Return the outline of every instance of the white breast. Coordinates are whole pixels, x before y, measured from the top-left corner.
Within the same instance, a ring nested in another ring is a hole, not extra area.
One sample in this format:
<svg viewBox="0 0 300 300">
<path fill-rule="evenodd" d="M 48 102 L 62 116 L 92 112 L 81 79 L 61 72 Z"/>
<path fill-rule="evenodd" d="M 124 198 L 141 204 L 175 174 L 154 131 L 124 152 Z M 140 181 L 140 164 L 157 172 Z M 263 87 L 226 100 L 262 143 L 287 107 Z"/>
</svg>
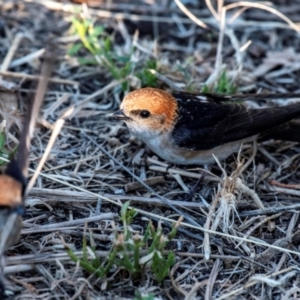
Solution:
<svg viewBox="0 0 300 300">
<path fill-rule="evenodd" d="M 242 143 L 250 142 L 256 139 L 258 135 L 254 136 L 235 142 L 231 142 L 209 150 L 203 150 L 199 151 L 182 149 L 175 146 L 170 142 L 171 140 L 167 134 L 163 134 L 149 139 L 142 139 L 148 145 L 150 149 L 162 158 L 167 161 L 176 164 L 182 164 L 187 165 L 196 164 L 205 165 L 214 163 L 216 161 L 212 155 L 213 154 L 220 160 L 224 160 L 233 153 L 238 152 Z"/>
</svg>

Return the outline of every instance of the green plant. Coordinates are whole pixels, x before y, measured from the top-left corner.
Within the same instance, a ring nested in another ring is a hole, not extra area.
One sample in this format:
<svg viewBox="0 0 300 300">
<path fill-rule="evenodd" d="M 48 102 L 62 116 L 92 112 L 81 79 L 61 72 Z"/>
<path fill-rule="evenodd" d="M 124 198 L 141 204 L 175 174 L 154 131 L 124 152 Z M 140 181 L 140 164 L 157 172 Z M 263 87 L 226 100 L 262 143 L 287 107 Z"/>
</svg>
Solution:
<svg viewBox="0 0 300 300">
<path fill-rule="evenodd" d="M 181 219 L 173 225 L 171 232 L 165 237 L 160 224 L 156 230 L 151 222 L 149 222 L 143 237 L 137 234 L 133 235 L 129 227 L 137 213 L 134 209 L 129 208 L 129 202 L 126 202 L 121 209 L 121 219 L 123 226 L 123 233 L 116 232 L 114 244 L 107 258 L 108 259 L 100 259 L 97 255 L 95 247 L 88 247 L 85 237 L 83 240 L 83 255 L 81 259 L 77 257 L 72 250 L 68 249 L 68 254 L 73 261 L 80 264 L 82 268 L 100 278 L 107 277 L 113 267 L 122 268 L 126 270 L 136 279 L 141 277 L 146 269 L 152 270 L 154 277 L 160 284 L 168 274 L 170 268 L 175 262 L 175 254 L 171 251 L 165 254 L 165 250 L 168 244 L 176 235 L 178 226 L 180 225 Z M 92 253 L 91 258 L 86 254 Z"/>
<path fill-rule="evenodd" d="M 140 79 L 143 86 L 152 87 L 157 87 L 157 77 L 155 76 L 156 75 L 152 73 L 147 69 L 151 69 L 157 71 L 157 61 L 155 60 L 147 60 L 145 64 L 145 68 L 137 74 L 137 77 Z"/>
<path fill-rule="evenodd" d="M 17 146 L 13 149 L 11 150 L 7 150 L 5 147 L 6 138 L 6 134 L 3 128 L 0 128 L 0 156 L 1 158 L 10 159 L 13 157 L 16 152 L 18 147 Z M 0 160 L 0 166 L 4 165 L 7 163 L 3 160 Z"/>
<path fill-rule="evenodd" d="M 133 61 L 132 56 L 136 48 L 132 47 L 128 53 L 124 55 L 119 55 L 116 53 L 112 38 L 105 33 L 104 26 L 95 25 L 93 21 L 89 19 L 84 19 L 74 16 L 72 19 L 72 33 L 77 34 L 80 39 L 80 42 L 76 43 L 69 48 L 68 53 L 71 56 L 76 56 L 80 64 L 99 64 L 105 67 L 114 79 L 119 80 L 124 80 L 130 75 L 138 77 L 141 81 L 141 85 L 154 87 L 158 84 L 155 76 L 147 70 L 148 68 L 157 69 L 157 64 L 155 60 L 150 60 L 146 61 L 145 66 L 137 66 L 138 63 Z M 127 91 L 129 87 L 127 82 L 125 80 L 122 84 L 122 90 Z M 91 56 L 87 55 L 84 50 L 85 48 Z"/>
<path fill-rule="evenodd" d="M 138 290 L 136 291 L 135 292 L 135 296 L 133 300 L 154 300 L 154 296 L 152 294 L 144 295 L 142 295 Z"/>
<path fill-rule="evenodd" d="M 189 56 L 185 58 L 183 62 L 177 63 L 176 62 L 176 67 L 177 71 L 179 71 L 183 77 L 185 82 L 186 82 L 187 86 L 189 86 L 193 77 L 192 72 L 192 67 L 195 63 L 194 57 L 193 56 Z"/>
<path fill-rule="evenodd" d="M 225 70 L 224 70 L 214 86 L 210 87 L 206 85 L 203 86 L 202 91 L 204 93 L 208 93 L 213 92 L 221 94 L 228 94 L 228 95 L 236 93 L 237 89 L 237 88 L 231 81 L 228 77 Z"/>
<path fill-rule="evenodd" d="M 104 34 L 104 27 L 102 26 L 94 26 L 92 20 L 86 19 L 81 19 L 74 17 L 71 19 L 72 25 L 72 31 L 78 35 L 81 41 L 81 43 L 77 43 L 73 45 L 69 48 L 68 54 L 71 55 L 76 55 L 82 47 L 83 45 L 92 55 L 97 55 L 101 53 L 101 48 L 98 42 L 98 37 Z"/>
</svg>

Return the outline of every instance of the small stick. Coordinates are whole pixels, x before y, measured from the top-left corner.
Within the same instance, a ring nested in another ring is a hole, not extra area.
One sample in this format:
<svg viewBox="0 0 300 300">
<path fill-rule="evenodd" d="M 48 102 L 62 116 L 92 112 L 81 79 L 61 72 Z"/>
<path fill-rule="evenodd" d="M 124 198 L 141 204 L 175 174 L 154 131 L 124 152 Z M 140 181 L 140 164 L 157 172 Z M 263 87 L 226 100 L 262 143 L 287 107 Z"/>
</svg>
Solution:
<svg viewBox="0 0 300 300">
<path fill-rule="evenodd" d="M 217 204 L 218 204 L 219 200 L 220 193 L 218 192 L 215 196 L 213 201 L 210 207 L 208 215 L 205 222 L 204 229 L 210 230 L 210 225 L 212 222 L 212 218 L 215 212 Z M 204 232 L 204 238 L 203 245 L 205 258 L 206 260 L 210 259 L 211 252 L 210 241 L 210 233 L 208 232 Z"/>
<path fill-rule="evenodd" d="M 20 43 L 24 36 L 22 33 L 18 33 L 15 37 L 10 48 L 5 57 L 1 66 L 0 72 L 5 71 L 8 69 L 12 59 L 16 51 L 17 50 Z"/>
<path fill-rule="evenodd" d="M 149 169 L 151 170 L 168 173 L 171 174 L 178 174 L 187 177 L 198 179 L 202 176 L 201 175 L 200 173 L 198 174 L 193 172 L 185 171 L 184 170 L 171 168 L 167 169 L 166 167 L 154 166 L 150 166 Z M 207 181 L 217 182 L 221 182 L 221 179 L 216 176 L 206 176 L 202 178 Z M 204 172 L 206 172 L 213 175 L 213 174 L 208 171 L 204 169 L 198 169 Z"/>
<path fill-rule="evenodd" d="M 65 120 L 73 111 L 73 107 L 71 107 L 55 122 L 54 127 L 54 128 L 50 137 L 50 139 L 45 150 L 41 160 L 40 161 L 37 168 L 30 181 L 27 187 L 26 192 L 28 193 L 34 185 L 35 182 L 47 159 L 58 135 L 60 132 L 65 122 Z"/>
<path fill-rule="evenodd" d="M 96 222 L 102 220 L 110 220 L 116 217 L 117 215 L 113 213 L 103 213 L 103 214 L 91 217 L 83 218 L 70 221 L 67 221 L 59 223 L 45 225 L 41 225 L 33 227 L 33 229 L 50 229 L 54 230 L 58 228 L 66 227 L 75 226 L 81 225 L 87 222 Z M 22 234 L 26 234 L 26 230 L 22 230 Z"/>
<path fill-rule="evenodd" d="M 142 181 L 144 182 L 144 183 L 150 186 L 155 185 L 161 183 L 165 183 L 165 180 L 163 176 L 157 176 L 155 177 L 150 178 Z M 131 182 L 133 183 L 129 183 L 124 186 L 125 192 L 133 191 L 139 189 L 144 188 L 144 186 L 139 182 Z"/>
<path fill-rule="evenodd" d="M 212 298 L 212 294 L 213 286 L 215 282 L 218 275 L 221 264 L 221 260 L 217 258 L 214 264 L 209 278 L 207 284 L 205 295 L 205 300 L 213 299 Z"/>
<path fill-rule="evenodd" d="M 22 78 L 24 78 L 30 80 L 38 81 L 40 78 L 40 76 L 31 75 L 24 73 L 13 72 L 7 71 L 2 71 L 1 69 L 0 74 L 1 75 L 5 77 Z M 79 82 L 65 79 L 55 78 L 49 78 L 49 82 L 63 84 L 79 86 Z"/>
<path fill-rule="evenodd" d="M 184 14 L 196 24 L 201 27 L 203 28 L 207 28 L 207 25 L 203 22 L 197 17 L 192 13 L 184 6 L 180 0 L 174 0 L 177 5 Z"/>
<path fill-rule="evenodd" d="M 258 188 L 262 188 L 261 189 L 273 192 L 288 194 L 298 196 L 300 196 L 300 191 L 288 188 L 284 188 L 273 186 L 275 185 L 267 187 L 264 185 L 259 185 Z"/>
<path fill-rule="evenodd" d="M 287 184 L 278 182 L 274 180 L 270 180 L 269 182 L 271 185 L 283 188 L 294 189 L 300 190 L 300 184 Z"/>
<path fill-rule="evenodd" d="M 285 206 L 275 207 L 271 207 L 269 208 L 256 210 L 246 211 L 239 214 L 240 217 L 252 217 L 260 215 L 266 215 L 278 213 L 282 212 L 295 211 L 300 209 L 300 204 L 294 204 L 296 205 Z"/>
<path fill-rule="evenodd" d="M 43 48 L 41 49 L 29 54 L 17 59 L 16 59 L 10 63 L 9 67 L 12 68 L 14 68 L 23 64 L 29 62 L 42 56 L 45 52 L 45 48 Z M 3 71 L 7 71 L 5 70 L 0 70 Z"/>
</svg>

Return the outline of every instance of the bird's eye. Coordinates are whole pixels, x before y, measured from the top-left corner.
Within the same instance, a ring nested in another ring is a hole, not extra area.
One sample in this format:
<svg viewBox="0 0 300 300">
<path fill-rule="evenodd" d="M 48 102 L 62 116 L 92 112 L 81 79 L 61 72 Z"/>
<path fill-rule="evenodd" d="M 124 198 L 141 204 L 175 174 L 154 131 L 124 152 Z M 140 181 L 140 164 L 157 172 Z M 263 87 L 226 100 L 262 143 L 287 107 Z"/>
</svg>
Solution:
<svg viewBox="0 0 300 300">
<path fill-rule="evenodd" d="M 150 112 L 147 110 L 142 110 L 140 113 L 140 117 L 144 118 L 148 118 L 150 116 Z"/>
</svg>

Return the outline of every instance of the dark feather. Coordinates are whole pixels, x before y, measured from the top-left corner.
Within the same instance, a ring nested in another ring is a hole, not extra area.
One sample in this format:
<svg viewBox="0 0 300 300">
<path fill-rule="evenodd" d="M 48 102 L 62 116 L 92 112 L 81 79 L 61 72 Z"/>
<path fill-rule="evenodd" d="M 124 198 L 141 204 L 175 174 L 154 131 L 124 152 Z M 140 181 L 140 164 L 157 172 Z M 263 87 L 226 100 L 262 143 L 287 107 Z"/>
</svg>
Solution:
<svg viewBox="0 0 300 300">
<path fill-rule="evenodd" d="M 259 140 L 262 141 L 272 139 L 287 141 L 298 142 L 300 143 L 300 120 L 296 119 L 298 120 L 293 120 L 275 128 L 275 129 L 265 132 L 261 135 Z"/>
<path fill-rule="evenodd" d="M 211 93 L 194 93 L 182 92 L 184 91 L 176 92 L 177 91 L 173 92 L 172 93 L 175 98 L 189 99 L 190 98 L 199 99 L 199 101 L 208 102 L 213 102 L 218 103 L 234 101 L 246 101 L 248 100 L 257 101 L 278 100 L 296 98 L 300 98 L 300 94 L 292 93 L 270 94 L 240 94 L 226 95 Z"/>
<path fill-rule="evenodd" d="M 293 119 L 300 116 L 300 104 L 294 104 L 282 107 L 277 107 L 258 109 L 247 109 L 244 105 L 238 104 L 220 104 L 212 102 L 201 102 L 198 98 L 191 96 L 179 97 L 178 93 L 173 93 L 178 102 L 178 119 L 172 134 L 174 143 L 179 147 L 194 150 L 208 150 L 229 142 L 237 141 L 266 131 Z"/>
</svg>

